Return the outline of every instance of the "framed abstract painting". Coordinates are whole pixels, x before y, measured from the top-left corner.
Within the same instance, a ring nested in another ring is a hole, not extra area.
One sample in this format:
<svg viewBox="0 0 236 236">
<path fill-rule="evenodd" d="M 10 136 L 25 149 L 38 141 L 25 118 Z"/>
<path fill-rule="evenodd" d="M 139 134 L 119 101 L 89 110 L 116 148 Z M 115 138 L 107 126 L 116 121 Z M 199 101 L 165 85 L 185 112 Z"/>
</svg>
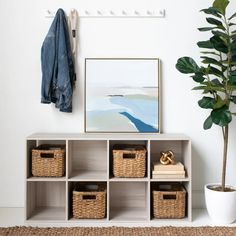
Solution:
<svg viewBox="0 0 236 236">
<path fill-rule="evenodd" d="M 104 132 L 109 133 L 113 132 L 142 133 L 160 133 L 159 96 L 160 64 L 159 59 L 153 58 L 85 58 L 85 132 L 100 133 Z"/>
</svg>

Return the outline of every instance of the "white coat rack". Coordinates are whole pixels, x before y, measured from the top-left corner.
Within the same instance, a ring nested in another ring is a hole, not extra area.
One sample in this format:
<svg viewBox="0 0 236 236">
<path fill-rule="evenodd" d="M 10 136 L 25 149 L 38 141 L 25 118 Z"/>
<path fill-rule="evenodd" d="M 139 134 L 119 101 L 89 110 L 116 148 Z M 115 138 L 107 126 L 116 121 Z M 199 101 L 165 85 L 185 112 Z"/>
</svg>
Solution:
<svg viewBox="0 0 236 236">
<path fill-rule="evenodd" d="M 160 9 L 162 10 L 123 10 L 119 11 L 111 10 L 87 10 L 78 12 L 80 18 L 164 18 L 165 16 L 165 9 Z M 44 15 L 47 18 L 51 18 L 55 16 L 56 12 L 56 11 L 48 9 L 46 9 Z"/>
</svg>

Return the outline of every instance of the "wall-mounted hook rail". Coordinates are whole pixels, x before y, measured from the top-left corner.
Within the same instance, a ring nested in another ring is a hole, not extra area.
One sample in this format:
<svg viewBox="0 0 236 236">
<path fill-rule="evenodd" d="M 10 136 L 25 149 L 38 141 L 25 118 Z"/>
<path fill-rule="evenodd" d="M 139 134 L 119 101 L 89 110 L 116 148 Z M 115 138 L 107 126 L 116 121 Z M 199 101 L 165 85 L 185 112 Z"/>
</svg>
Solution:
<svg viewBox="0 0 236 236">
<path fill-rule="evenodd" d="M 165 10 L 166 9 L 156 10 L 152 10 L 149 9 L 145 10 L 123 10 L 119 11 L 115 10 L 89 10 L 79 11 L 78 14 L 80 18 L 164 18 L 166 13 Z M 46 9 L 44 13 L 44 16 L 47 18 L 52 18 L 55 16 L 56 12 L 55 10 Z"/>
</svg>

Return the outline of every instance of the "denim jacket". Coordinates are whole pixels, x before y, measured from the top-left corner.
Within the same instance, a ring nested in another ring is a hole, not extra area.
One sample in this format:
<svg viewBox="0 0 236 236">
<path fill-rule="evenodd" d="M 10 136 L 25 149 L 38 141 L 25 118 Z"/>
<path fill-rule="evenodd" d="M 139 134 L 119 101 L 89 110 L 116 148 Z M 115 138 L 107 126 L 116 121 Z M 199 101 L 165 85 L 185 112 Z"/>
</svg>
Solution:
<svg viewBox="0 0 236 236">
<path fill-rule="evenodd" d="M 75 77 L 74 65 L 71 51 L 67 20 L 64 12 L 62 9 L 58 9 L 58 10 L 47 35 L 43 43 L 41 50 L 41 59 L 42 75 L 41 98 L 41 103 L 49 103 L 53 102 L 58 109 L 63 112 L 72 112 L 72 96 Z"/>
</svg>

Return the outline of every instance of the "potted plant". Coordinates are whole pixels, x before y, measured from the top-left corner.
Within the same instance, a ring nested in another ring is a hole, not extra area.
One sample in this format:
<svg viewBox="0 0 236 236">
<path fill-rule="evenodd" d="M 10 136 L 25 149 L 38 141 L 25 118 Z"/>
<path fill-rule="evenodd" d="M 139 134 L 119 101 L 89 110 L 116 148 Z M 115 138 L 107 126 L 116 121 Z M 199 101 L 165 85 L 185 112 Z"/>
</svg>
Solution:
<svg viewBox="0 0 236 236">
<path fill-rule="evenodd" d="M 191 74 L 192 79 L 199 85 L 192 89 L 202 91 L 203 95 L 202 99 L 198 101 L 199 106 L 205 109 L 209 109 L 209 115 L 205 121 L 203 126 L 205 130 L 210 129 L 213 124 L 220 126 L 222 130 L 224 146 L 223 149 L 223 155 L 222 178 L 221 183 L 217 184 L 209 184 L 205 186 L 205 197 L 207 209 L 210 216 L 213 220 L 223 223 L 230 223 L 236 220 L 236 192 L 234 187 L 229 186 L 225 183 L 227 160 L 228 141 L 229 131 L 229 125 L 236 113 L 232 112 L 232 104 L 236 104 L 236 35 L 235 24 L 233 21 L 236 17 L 236 13 L 227 18 L 226 11 L 229 1 L 227 0 L 215 0 L 212 6 L 201 11 L 207 14 L 206 19 L 210 26 L 197 29 L 202 32 L 210 31 L 211 35 L 209 39 L 205 41 L 201 41 L 197 43 L 198 47 L 201 49 L 201 67 L 190 57 L 183 57 L 178 59 L 176 66 L 177 70 L 185 74 Z"/>
</svg>

